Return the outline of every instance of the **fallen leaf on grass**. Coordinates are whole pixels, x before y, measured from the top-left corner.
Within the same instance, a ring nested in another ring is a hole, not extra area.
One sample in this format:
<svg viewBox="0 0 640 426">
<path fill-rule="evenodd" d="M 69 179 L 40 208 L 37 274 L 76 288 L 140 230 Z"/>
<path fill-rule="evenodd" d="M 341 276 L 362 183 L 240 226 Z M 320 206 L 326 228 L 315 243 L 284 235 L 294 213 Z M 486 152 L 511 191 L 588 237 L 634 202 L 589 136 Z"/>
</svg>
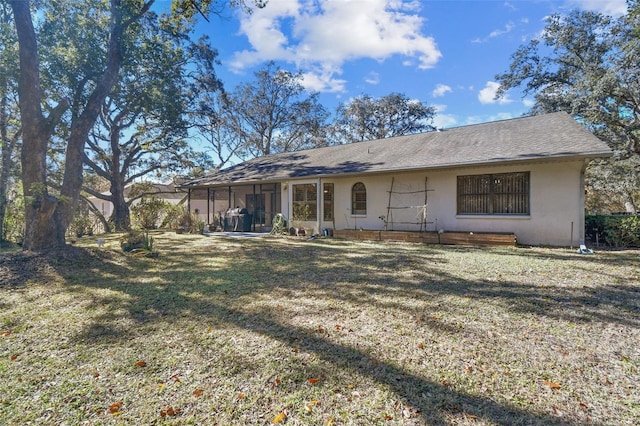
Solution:
<svg viewBox="0 0 640 426">
<path fill-rule="evenodd" d="M 332 417 L 328 419 L 325 425 L 327 426 L 331 426 L 334 425 L 334 418 Z"/>
<path fill-rule="evenodd" d="M 280 412 L 272 421 L 271 423 L 274 424 L 278 424 L 286 420 L 287 416 L 285 412 Z"/>
<path fill-rule="evenodd" d="M 136 362 L 135 365 L 135 366 L 140 367 L 144 367 L 146 366 L 146 362 L 141 360 L 141 361 Z"/>
<path fill-rule="evenodd" d="M 314 384 L 320 381 L 320 380 L 321 379 L 312 377 L 307 380 L 309 383 Z"/>
<path fill-rule="evenodd" d="M 11 333 L 11 331 L 4 331 L 2 334 L 3 337 L 9 336 Z"/>
<path fill-rule="evenodd" d="M 17 355 L 11 355 L 10 359 L 11 361 L 15 361 L 18 357 Z"/>
<path fill-rule="evenodd" d="M 114 415 L 119 413 L 120 412 L 120 408 L 123 406 L 123 402 L 121 401 L 114 403 L 109 406 L 109 413 Z"/>
<path fill-rule="evenodd" d="M 237 395 L 237 399 L 240 400 L 244 399 L 245 398 L 245 394 L 244 393 L 240 393 Z"/>
<path fill-rule="evenodd" d="M 174 408 L 169 406 L 162 409 L 161 408 L 160 415 L 161 417 L 170 416 L 175 416 L 179 414 L 181 410 L 180 408 Z"/>
<path fill-rule="evenodd" d="M 393 418 L 393 416 L 387 414 L 387 415 L 384 416 L 384 419 L 387 420 L 392 420 Z"/>
<path fill-rule="evenodd" d="M 424 343 L 419 343 L 418 346 L 419 349 L 423 349 L 424 347 Z"/>
<path fill-rule="evenodd" d="M 192 392 L 192 394 L 195 396 L 201 396 L 203 394 L 204 390 L 202 389 L 197 389 Z"/>
<path fill-rule="evenodd" d="M 171 380 L 172 379 L 177 382 L 181 382 L 181 380 L 178 376 L 174 374 L 174 375 L 171 376 Z"/>
<path fill-rule="evenodd" d="M 550 387 L 552 389 L 560 389 L 561 387 L 562 386 L 558 383 L 550 381 L 544 381 L 543 384 Z"/>
<path fill-rule="evenodd" d="M 310 400 L 310 401 L 305 403 L 304 406 L 304 407 L 308 414 L 313 412 L 313 408 L 314 406 L 318 406 L 321 404 L 319 400 Z"/>
<path fill-rule="evenodd" d="M 281 379 L 277 378 L 276 377 L 272 384 L 272 387 L 276 387 L 280 385 L 281 383 Z"/>
</svg>

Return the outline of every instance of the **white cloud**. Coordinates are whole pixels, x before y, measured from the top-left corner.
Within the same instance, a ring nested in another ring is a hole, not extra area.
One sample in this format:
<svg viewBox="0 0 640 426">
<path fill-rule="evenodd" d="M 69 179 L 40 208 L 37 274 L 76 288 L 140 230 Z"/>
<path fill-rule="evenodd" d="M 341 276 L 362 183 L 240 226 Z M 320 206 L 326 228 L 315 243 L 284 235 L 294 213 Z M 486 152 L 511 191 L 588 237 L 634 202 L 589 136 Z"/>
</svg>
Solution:
<svg viewBox="0 0 640 426">
<path fill-rule="evenodd" d="M 511 10 L 516 11 L 517 9 L 515 5 L 508 1 L 507 0 L 504 4 L 505 7 Z"/>
<path fill-rule="evenodd" d="M 452 92 L 452 88 L 450 86 L 443 84 L 438 84 L 434 90 L 432 92 L 432 97 L 440 97 L 444 96 L 447 92 Z"/>
<path fill-rule="evenodd" d="M 322 68 L 316 67 L 302 74 L 303 79 L 301 83 L 306 89 L 312 92 L 325 92 L 335 93 L 344 92 L 346 89 L 346 80 L 337 78 L 334 76 L 341 74 L 341 70 L 333 68 Z"/>
<path fill-rule="evenodd" d="M 506 26 L 502 29 L 497 29 L 489 33 L 489 35 L 483 38 L 476 38 L 471 41 L 477 44 L 486 42 L 493 38 L 496 38 L 511 32 L 516 27 L 515 23 L 510 22 L 504 25 Z"/>
<path fill-rule="evenodd" d="M 364 79 L 366 83 L 370 84 L 371 85 L 376 85 L 380 83 L 380 74 L 372 71 L 366 75 Z"/>
<path fill-rule="evenodd" d="M 571 8 L 577 7 L 582 9 L 594 11 L 613 16 L 620 16 L 627 13 L 627 9 L 626 0 L 567 0 L 567 6 Z"/>
<path fill-rule="evenodd" d="M 507 104 L 513 101 L 509 98 L 507 94 L 503 95 L 500 99 L 496 99 L 496 94 L 499 88 L 500 88 L 500 84 L 492 81 L 488 81 L 483 89 L 479 90 L 478 99 L 482 104 Z"/>
<path fill-rule="evenodd" d="M 516 27 L 513 23 L 507 23 L 504 28 L 505 29 L 500 29 L 492 31 L 489 35 L 488 37 L 490 38 L 494 38 L 510 32 Z"/>
<path fill-rule="evenodd" d="M 458 120 L 454 115 L 450 114 L 444 114 L 447 108 L 447 105 L 440 104 L 431 105 L 435 108 L 436 115 L 433 120 L 432 124 L 438 129 L 445 129 L 454 127 L 458 124 Z"/>
<path fill-rule="evenodd" d="M 280 60 L 294 63 L 301 68 L 311 68 L 324 70 L 317 78 L 327 80 L 326 70 L 340 72 L 344 62 L 365 58 L 370 58 L 381 61 L 395 55 L 400 55 L 421 69 L 433 68 L 442 55 L 433 38 L 422 34 L 423 18 L 416 13 L 420 6 L 419 1 L 385 0 L 368 0 L 365 5 L 358 1 L 328 0 L 280 0 L 270 2 L 267 8 L 257 9 L 253 13 L 241 15 L 240 32 L 248 38 L 252 48 L 236 53 L 231 64 L 232 68 L 239 70 L 270 60 Z"/>
</svg>

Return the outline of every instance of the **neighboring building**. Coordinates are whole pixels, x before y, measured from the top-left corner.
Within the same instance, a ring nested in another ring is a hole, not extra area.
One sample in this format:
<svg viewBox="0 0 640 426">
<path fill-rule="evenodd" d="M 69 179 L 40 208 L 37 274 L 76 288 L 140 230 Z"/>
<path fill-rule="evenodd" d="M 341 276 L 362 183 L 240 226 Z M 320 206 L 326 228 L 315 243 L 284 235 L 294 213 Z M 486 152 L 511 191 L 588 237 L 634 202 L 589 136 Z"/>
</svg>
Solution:
<svg viewBox="0 0 640 426">
<path fill-rule="evenodd" d="M 564 112 L 459 127 L 447 130 L 259 157 L 180 185 L 189 191 L 190 210 L 197 209 L 211 224 L 215 215 L 235 207 L 246 208 L 253 216 L 253 230 L 268 230 L 275 213 L 281 213 L 296 226 L 305 226 L 317 233 L 324 229 L 345 229 L 514 233 L 521 244 L 570 246 L 584 239 L 584 171 L 591 159 L 612 156 L 610 148 Z"/>
<path fill-rule="evenodd" d="M 188 195 L 187 192 L 178 188 L 172 183 L 163 184 L 159 183 L 148 183 L 144 188 L 145 195 L 139 199 L 135 200 L 132 204 L 138 203 L 140 199 L 154 197 L 174 205 L 186 203 Z M 109 219 L 113 212 L 113 204 L 109 201 L 104 200 L 94 196 L 86 197 L 94 206 L 97 210 L 101 212 L 105 219 Z M 134 196 L 138 196 L 141 190 L 140 184 L 130 184 L 125 187 L 125 199 L 129 200 Z M 105 192 L 104 195 L 110 195 L 110 192 Z"/>
</svg>

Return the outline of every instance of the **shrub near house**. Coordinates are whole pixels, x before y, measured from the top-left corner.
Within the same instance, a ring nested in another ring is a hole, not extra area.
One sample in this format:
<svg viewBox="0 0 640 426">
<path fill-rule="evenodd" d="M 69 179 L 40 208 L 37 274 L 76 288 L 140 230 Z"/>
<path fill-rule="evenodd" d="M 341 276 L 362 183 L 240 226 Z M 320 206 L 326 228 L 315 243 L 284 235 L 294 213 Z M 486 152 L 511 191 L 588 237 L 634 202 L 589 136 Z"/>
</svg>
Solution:
<svg viewBox="0 0 640 426">
<path fill-rule="evenodd" d="M 636 215 L 594 215 L 592 216 L 587 216 L 585 221 L 586 235 L 589 240 L 593 243 L 600 243 L 615 247 L 640 247 L 640 216 Z"/>
</svg>

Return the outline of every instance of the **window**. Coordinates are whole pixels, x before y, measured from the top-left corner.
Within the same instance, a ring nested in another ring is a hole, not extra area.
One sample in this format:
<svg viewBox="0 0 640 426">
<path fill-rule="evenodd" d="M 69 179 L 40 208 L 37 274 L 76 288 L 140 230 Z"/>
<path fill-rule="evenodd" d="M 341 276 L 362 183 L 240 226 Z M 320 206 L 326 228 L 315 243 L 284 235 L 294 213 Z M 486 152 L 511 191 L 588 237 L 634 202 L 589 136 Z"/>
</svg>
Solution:
<svg viewBox="0 0 640 426">
<path fill-rule="evenodd" d="M 360 182 L 357 183 L 352 186 L 352 214 L 357 215 L 366 215 L 367 211 L 367 201 L 366 188 L 364 184 Z"/>
<path fill-rule="evenodd" d="M 330 221 L 334 219 L 334 183 L 323 183 L 323 219 L 326 221 Z"/>
<path fill-rule="evenodd" d="M 317 220 L 317 199 L 316 184 L 302 184 L 298 185 L 293 185 L 293 220 L 304 221 L 313 221 Z"/>
<path fill-rule="evenodd" d="M 457 179 L 457 213 L 461 215 L 469 214 L 498 215 L 530 215 L 529 195 L 530 177 L 530 172 L 460 176 Z"/>
</svg>

